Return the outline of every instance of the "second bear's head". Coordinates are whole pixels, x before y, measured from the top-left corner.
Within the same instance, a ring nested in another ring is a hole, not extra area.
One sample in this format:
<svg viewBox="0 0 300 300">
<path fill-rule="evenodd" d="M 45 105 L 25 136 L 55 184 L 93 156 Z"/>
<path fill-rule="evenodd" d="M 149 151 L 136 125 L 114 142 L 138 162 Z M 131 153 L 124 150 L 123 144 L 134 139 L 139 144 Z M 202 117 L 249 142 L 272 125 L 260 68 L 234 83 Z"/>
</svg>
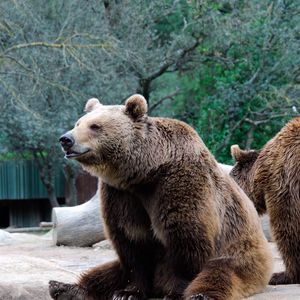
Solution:
<svg viewBox="0 0 300 300">
<path fill-rule="evenodd" d="M 232 145 L 231 148 L 231 153 L 232 157 L 235 161 L 235 164 L 232 169 L 230 173 L 230 174 L 241 187 L 245 188 L 245 187 L 249 182 L 249 177 L 253 167 L 256 161 L 259 156 L 260 152 L 259 150 L 244 150 L 240 149 L 238 145 Z"/>
</svg>

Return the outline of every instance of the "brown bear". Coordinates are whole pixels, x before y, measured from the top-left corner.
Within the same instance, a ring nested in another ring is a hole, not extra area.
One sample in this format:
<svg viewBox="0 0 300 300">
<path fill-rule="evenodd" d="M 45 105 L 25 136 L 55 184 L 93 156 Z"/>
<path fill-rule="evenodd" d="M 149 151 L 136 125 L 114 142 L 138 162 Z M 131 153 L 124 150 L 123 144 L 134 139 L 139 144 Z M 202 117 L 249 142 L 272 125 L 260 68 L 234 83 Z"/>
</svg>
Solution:
<svg viewBox="0 0 300 300">
<path fill-rule="evenodd" d="M 291 121 L 272 139 L 259 151 L 251 150 L 247 151 L 239 149 L 238 145 L 233 145 L 231 149 L 232 156 L 237 161 L 230 174 L 244 190 L 253 202 L 259 214 L 268 213 L 270 218 L 270 225 L 273 237 L 276 242 L 285 264 L 286 272 L 274 273 L 270 281 L 271 285 L 300 283 L 300 118 L 298 117 Z"/>
<path fill-rule="evenodd" d="M 114 106 L 101 105 L 97 99 L 90 99 L 85 106 L 87 114 L 78 120 L 74 128 L 61 137 L 60 141 L 66 157 L 75 159 L 81 163 L 84 168 L 101 179 L 101 208 L 107 234 L 118 256 L 117 260 L 90 270 L 83 274 L 77 284 L 67 284 L 54 281 L 50 281 L 50 294 L 55 299 L 94 299 L 135 300 L 153 298 L 197 300 L 204 299 L 225 300 L 240 299 L 263 290 L 270 278 L 272 271 L 272 256 L 266 240 L 263 235 L 258 216 L 253 204 L 233 180 L 218 167 L 217 163 L 195 131 L 189 126 L 181 121 L 147 116 L 147 103 L 141 95 L 132 95 L 124 105 Z"/>
</svg>

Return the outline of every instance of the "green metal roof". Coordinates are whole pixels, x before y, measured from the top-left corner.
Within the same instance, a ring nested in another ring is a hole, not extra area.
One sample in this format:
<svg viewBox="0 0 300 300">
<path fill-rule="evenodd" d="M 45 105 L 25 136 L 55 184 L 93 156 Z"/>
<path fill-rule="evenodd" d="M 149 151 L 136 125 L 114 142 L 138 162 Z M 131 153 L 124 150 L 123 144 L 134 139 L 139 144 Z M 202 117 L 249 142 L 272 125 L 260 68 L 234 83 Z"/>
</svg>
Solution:
<svg viewBox="0 0 300 300">
<path fill-rule="evenodd" d="M 9 161 L 0 161 L 0 200 L 5 199 L 35 199 L 48 198 L 46 190 L 39 176 L 38 170 L 36 166 L 32 160 L 11 160 Z M 55 188 L 57 197 L 64 197 L 64 177 L 62 171 L 58 173 L 55 179 Z"/>
</svg>

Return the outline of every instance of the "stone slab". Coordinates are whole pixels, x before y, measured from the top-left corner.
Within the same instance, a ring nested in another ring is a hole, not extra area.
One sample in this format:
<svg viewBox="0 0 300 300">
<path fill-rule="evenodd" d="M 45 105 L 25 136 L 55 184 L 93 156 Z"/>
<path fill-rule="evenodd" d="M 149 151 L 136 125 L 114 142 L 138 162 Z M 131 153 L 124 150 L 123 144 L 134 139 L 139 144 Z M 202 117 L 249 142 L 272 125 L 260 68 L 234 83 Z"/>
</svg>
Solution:
<svg viewBox="0 0 300 300">
<path fill-rule="evenodd" d="M 115 255 L 105 240 L 93 247 L 88 248 L 68 247 L 61 246 L 59 247 L 53 245 L 52 241 L 51 234 L 40 236 L 31 234 L 13 233 L 3 239 L 0 245 L 0 300 L 50 300 L 48 293 L 48 280 L 55 280 L 69 282 L 75 282 L 81 272 L 89 268 L 113 259 Z M 248 298 L 250 300 L 300 300 L 300 285 L 268 286 L 264 292 Z M 274 244 L 270 243 L 274 256 L 274 271 L 278 271 L 283 270 L 283 263 Z"/>
</svg>

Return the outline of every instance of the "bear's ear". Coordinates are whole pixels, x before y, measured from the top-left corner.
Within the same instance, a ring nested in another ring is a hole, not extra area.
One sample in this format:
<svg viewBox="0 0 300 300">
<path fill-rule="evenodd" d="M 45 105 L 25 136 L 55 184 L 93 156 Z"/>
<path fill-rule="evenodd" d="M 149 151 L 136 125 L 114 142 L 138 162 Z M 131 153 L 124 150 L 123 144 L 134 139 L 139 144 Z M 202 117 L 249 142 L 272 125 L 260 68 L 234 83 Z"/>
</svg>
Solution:
<svg viewBox="0 0 300 300">
<path fill-rule="evenodd" d="M 125 113 L 131 116 L 134 120 L 143 117 L 147 112 L 148 108 L 147 103 L 145 99 L 142 95 L 136 94 L 134 94 L 126 100 L 125 105 Z"/>
<path fill-rule="evenodd" d="M 243 162 L 255 161 L 256 159 L 259 155 L 260 151 L 254 150 L 241 150 L 239 146 L 237 145 L 232 145 L 231 148 L 231 155 L 234 160 L 235 158 L 235 161 L 240 163 Z"/>
<path fill-rule="evenodd" d="M 238 162 L 244 159 L 242 158 L 244 157 L 247 155 L 246 152 L 246 151 L 240 149 L 239 145 L 236 144 L 231 146 L 231 155 L 234 160 Z"/>
<path fill-rule="evenodd" d="M 85 107 L 84 111 L 87 112 L 87 113 L 92 111 L 98 107 L 102 105 L 98 99 L 96 98 L 92 98 L 88 100 L 85 106 Z"/>
</svg>

